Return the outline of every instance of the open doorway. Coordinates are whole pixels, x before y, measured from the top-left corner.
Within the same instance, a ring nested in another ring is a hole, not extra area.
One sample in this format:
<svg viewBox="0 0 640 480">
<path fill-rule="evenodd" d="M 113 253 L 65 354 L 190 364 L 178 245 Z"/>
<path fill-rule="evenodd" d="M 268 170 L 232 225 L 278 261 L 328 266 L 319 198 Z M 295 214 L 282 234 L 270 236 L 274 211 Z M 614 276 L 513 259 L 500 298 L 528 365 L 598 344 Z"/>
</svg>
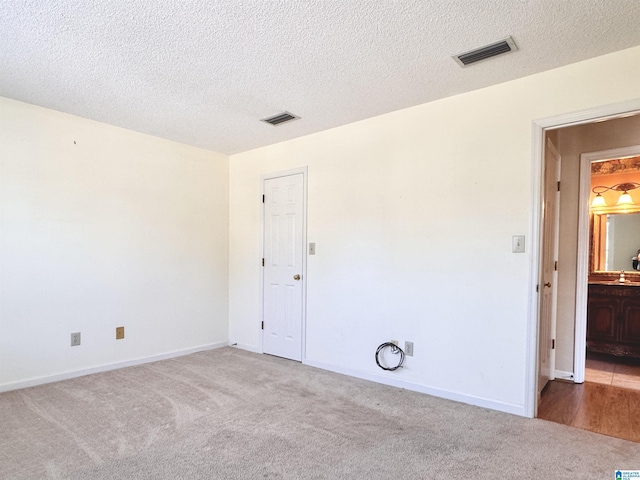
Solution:
<svg viewBox="0 0 640 480">
<path fill-rule="evenodd" d="M 544 133 L 553 139 L 561 156 L 561 186 L 558 241 L 558 258 L 555 344 L 555 370 L 552 375 L 557 380 L 550 383 L 540 398 L 538 416 L 570 425 L 637 441 L 628 427 L 637 423 L 631 416 L 640 406 L 640 362 L 632 356 L 622 355 L 612 347 L 613 338 L 621 332 L 620 312 L 597 302 L 589 303 L 589 286 L 594 280 L 593 272 L 603 271 L 598 275 L 602 283 L 618 281 L 620 270 L 607 272 L 593 262 L 593 214 L 590 208 L 591 174 L 591 163 L 584 159 L 592 153 L 640 144 L 640 115 L 635 114 L 586 124 L 550 129 Z M 593 316 L 596 311 L 602 316 L 597 319 L 596 329 L 591 328 L 590 337 L 599 329 L 609 328 L 610 342 L 591 342 L 591 348 L 587 348 L 587 311 Z M 640 348 L 640 273 L 635 273 L 638 291 L 626 291 L 630 296 L 638 299 L 638 339 Z M 595 183 L 607 183 L 615 179 L 602 176 Z M 632 270 L 632 255 L 628 255 L 628 271 Z M 628 310 L 630 305 L 627 301 L 622 308 Z M 623 179 L 611 185 L 624 183 Z M 583 184 L 581 189 L 581 171 L 583 176 Z M 585 174 L 587 179 L 586 188 L 584 184 Z"/>
<path fill-rule="evenodd" d="M 591 174 L 589 169 L 590 161 L 603 161 L 602 154 L 596 152 L 633 147 L 639 143 L 640 114 L 605 121 L 561 128 L 555 132 L 557 147 L 561 157 L 561 185 L 558 240 L 558 297 L 556 313 L 556 328 L 555 377 L 580 383 L 584 381 L 586 353 L 588 283 L 591 274 L 589 268 L 590 234 L 590 213 Z M 615 273 L 603 277 L 607 280 L 614 280 Z M 618 152 L 627 156 L 632 152 Z M 631 254 L 628 261 L 631 268 Z"/>
<path fill-rule="evenodd" d="M 586 347 L 585 381 L 635 390 L 640 390 L 640 262 L 638 258 L 640 251 L 640 145 L 631 146 L 581 154 L 579 251 L 578 260 L 588 264 L 588 285 L 584 293 L 584 283 L 578 284 L 577 298 L 582 299 L 586 294 L 587 311 L 586 346 L 581 342 L 585 339 L 576 336 L 576 353 Z M 623 123 L 620 128 L 635 127 L 638 116 Z"/>
</svg>

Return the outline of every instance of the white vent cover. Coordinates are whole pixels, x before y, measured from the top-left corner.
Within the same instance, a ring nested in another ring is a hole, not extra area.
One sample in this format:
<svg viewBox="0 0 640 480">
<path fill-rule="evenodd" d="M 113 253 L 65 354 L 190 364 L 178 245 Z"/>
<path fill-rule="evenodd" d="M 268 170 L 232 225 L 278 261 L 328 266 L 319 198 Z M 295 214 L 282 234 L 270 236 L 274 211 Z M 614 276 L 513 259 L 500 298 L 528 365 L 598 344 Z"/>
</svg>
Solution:
<svg viewBox="0 0 640 480">
<path fill-rule="evenodd" d="M 288 112 L 283 112 L 281 113 L 268 118 L 262 119 L 261 121 L 268 123 L 274 126 L 293 120 L 301 118 Z"/>
<path fill-rule="evenodd" d="M 494 43 L 463 53 L 453 56 L 453 58 L 461 67 L 465 67 L 469 65 L 489 58 L 518 50 L 517 46 L 511 37 L 509 37 Z"/>
</svg>

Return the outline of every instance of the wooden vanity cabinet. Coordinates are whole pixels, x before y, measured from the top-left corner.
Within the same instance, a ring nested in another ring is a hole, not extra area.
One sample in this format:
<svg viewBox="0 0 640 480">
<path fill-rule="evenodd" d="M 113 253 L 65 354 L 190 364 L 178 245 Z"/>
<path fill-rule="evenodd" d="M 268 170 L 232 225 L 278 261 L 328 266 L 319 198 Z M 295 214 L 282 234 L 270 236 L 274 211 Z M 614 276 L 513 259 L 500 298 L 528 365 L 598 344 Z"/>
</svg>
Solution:
<svg viewBox="0 0 640 480">
<path fill-rule="evenodd" d="M 620 284 L 589 284 L 588 291 L 587 326 L 587 347 L 589 351 L 625 356 L 640 357 L 640 286 Z"/>
</svg>

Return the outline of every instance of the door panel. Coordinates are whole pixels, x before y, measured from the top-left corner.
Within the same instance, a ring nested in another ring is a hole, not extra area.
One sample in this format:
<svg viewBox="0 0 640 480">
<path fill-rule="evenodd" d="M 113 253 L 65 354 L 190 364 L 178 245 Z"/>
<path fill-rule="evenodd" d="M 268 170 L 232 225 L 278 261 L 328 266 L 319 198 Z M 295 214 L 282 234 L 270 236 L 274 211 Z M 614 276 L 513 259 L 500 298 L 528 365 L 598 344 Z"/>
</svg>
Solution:
<svg viewBox="0 0 640 480">
<path fill-rule="evenodd" d="M 628 299 L 623 301 L 623 307 L 622 305 L 623 315 L 622 331 L 621 336 L 623 341 L 629 343 L 640 344 L 640 300 L 632 300 Z"/>
<path fill-rule="evenodd" d="M 542 275 L 539 287 L 540 297 L 540 312 L 538 338 L 538 395 L 549 381 L 554 378 L 555 360 L 553 349 L 553 339 L 555 335 L 555 321 L 557 298 L 557 276 L 556 265 L 558 246 L 559 198 L 558 183 L 560 179 L 560 156 L 548 137 L 545 144 L 544 189 L 542 260 Z"/>
<path fill-rule="evenodd" d="M 608 298 L 601 298 L 595 297 L 589 299 L 587 314 L 587 340 L 596 340 L 615 341 L 617 337 L 616 320 L 617 310 Z"/>
<path fill-rule="evenodd" d="M 264 261 L 263 318 L 264 322 L 263 339 L 263 352 L 298 361 L 302 359 L 302 312 L 304 243 L 303 232 L 304 184 L 303 173 L 265 180 L 264 186 L 265 198 L 264 216 L 265 220 L 264 245 L 265 256 Z"/>
</svg>

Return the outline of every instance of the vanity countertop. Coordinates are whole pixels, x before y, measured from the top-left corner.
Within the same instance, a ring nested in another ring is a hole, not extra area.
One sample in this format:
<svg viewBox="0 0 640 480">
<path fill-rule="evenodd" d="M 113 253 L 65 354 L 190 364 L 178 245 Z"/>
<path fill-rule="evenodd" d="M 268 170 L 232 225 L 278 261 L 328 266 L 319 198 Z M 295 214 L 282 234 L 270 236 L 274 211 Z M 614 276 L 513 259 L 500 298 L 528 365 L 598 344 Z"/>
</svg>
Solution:
<svg viewBox="0 0 640 480">
<path fill-rule="evenodd" d="M 626 281 L 622 283 L 617 280 L 613 281 L 588 281 L 589 285 L 602 285 L 611 286 L 632 287 L 640 287 L 640 282 L 634 281 Z"/>
</svg>

